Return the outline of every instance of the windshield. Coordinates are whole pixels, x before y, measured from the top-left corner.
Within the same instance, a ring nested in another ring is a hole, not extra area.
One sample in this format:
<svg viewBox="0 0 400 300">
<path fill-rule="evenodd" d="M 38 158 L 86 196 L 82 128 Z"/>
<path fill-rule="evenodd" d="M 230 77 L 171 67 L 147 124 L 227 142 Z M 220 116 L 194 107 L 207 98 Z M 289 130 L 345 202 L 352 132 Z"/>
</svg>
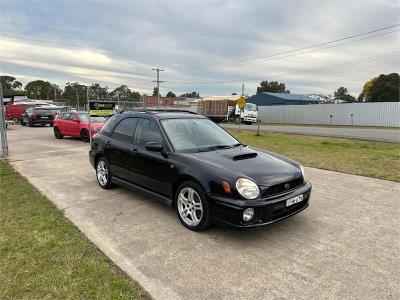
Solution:
<svg viewBox="0 0 400 300">
<path fill-rule="evenodd" d="M 161 121 L 164 129 L 175 151 L 205 151 L 233 147 L 240 144 L 238 141 L 209 119 L 199 119 L 195 118 L 191 119 L 166 119 Z"/>
<path fill-rule="evenodd" d="M 257 111 L 257 105 L 252 103 L 247 103 L 245 107 L 246 110 L 249 111 Z"/>
<path fill-rule="evenodd" d="M 103 123 L 106 122 L 106 118 L 102 117 L 91 117 L 90 120 L 90 122 L 97 123 L 95 122 L 99 123 Z M 84 122 L 88 122 L 89 120 L 89 115 L 87 114 L 79 114 L 79 116 L 80 120 Z"/>
</svg>

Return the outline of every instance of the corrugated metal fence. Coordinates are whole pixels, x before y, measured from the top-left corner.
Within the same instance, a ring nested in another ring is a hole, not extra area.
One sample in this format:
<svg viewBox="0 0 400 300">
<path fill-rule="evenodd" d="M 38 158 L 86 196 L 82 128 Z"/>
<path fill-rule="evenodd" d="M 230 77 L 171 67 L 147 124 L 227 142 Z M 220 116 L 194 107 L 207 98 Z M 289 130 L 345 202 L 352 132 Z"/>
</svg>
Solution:
<svg viewBox="0 0 400 300">
<path fill-rule="evenodd" d="M 380 103 L 357 103 L 335 104 L 321 104 L 299 105 L 271 106 L 259 106 L 259 117 L 262 122 L 275 123 L 302 124 L 315 124 L 338 125 L 373 126 L 400 127 L 400 102 L 384 102 Z"/>
</svg>

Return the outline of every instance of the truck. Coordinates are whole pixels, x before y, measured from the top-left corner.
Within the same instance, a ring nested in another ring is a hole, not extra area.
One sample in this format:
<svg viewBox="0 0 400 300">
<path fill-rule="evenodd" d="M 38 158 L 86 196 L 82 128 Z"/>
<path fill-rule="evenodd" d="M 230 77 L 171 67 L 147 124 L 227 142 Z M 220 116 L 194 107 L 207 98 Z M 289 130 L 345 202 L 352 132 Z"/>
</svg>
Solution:
<svg viewBox="0 0 400 300">
<path fill-rule="evenodd" d="M 218 123 L 226 121 L 233 121 L 239 125 L 239 122 L 250 125 L 257 122 L 258 116 L 258 109 L 257 105 L 252 103 L 248 103 L 244 106 L 243 110 L 240 110 L 237 104 L 237 100 L 227 99 L 207 99 L 201 100 L 197 102 L 197 113 L 207 117 Z"/>
</svg>

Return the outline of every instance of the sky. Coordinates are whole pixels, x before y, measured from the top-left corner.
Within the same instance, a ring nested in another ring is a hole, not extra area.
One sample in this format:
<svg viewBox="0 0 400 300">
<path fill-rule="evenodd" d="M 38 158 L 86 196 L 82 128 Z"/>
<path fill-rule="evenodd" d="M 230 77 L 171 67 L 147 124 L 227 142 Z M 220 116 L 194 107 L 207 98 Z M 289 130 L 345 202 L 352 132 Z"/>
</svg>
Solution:
<svg viewBox="0 0 400 300">
<path fill-rule="evenodd" d="M 99 83 L 112 89 L 122 84 L 142 93 L 152 94 L 156 72 L 151 69 L 159 67 L 165 70 L 160 73 L 160 94 L 172 91 L 179 94 L 198 90 L 201 96 L 222 95 L 241 92 L 243 82 L 246 95 L 255 94 L 257 85 L 263 80 L 284 82 L 291 93 L 318 94 L 332 94 L 339 86 L 346 86 L 352 95 L 357 96 L 367 80 L 380 74 L 400 72 L 400 0 L 370 0 L 336 1 L 314 0 L 305 1 L 267 0 L 230 1 L 218 0 L 180 1 L 176 0 L 160 1 L 115 0 L 111 1 L 57 0 L 0 0 L 0 74 L 12 75 L 24 84 L 32 80 L 41 79 L 64 86 L 66 82 L 79 82 L 85 84 Z M 326 42 L 361 34 L 389 26 L 393 27 L 331 43 Z"/>
</svg>

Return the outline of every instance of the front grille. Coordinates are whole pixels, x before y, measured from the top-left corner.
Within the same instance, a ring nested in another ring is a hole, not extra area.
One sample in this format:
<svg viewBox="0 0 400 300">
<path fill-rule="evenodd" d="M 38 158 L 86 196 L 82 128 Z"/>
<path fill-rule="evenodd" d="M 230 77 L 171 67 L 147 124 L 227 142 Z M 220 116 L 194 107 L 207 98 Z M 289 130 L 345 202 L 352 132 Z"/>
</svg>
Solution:
<svg viewBox="0 0 400 300">
<path fill-rule="evenodd" d="M 304 182 L 302 177 L 296 179 L 271 186 L 266 189 L 263 194 L 263 198 L 271 197 L 272 196 L 281 194 L 295 189 L 302 185 Z"/>
</svg>

